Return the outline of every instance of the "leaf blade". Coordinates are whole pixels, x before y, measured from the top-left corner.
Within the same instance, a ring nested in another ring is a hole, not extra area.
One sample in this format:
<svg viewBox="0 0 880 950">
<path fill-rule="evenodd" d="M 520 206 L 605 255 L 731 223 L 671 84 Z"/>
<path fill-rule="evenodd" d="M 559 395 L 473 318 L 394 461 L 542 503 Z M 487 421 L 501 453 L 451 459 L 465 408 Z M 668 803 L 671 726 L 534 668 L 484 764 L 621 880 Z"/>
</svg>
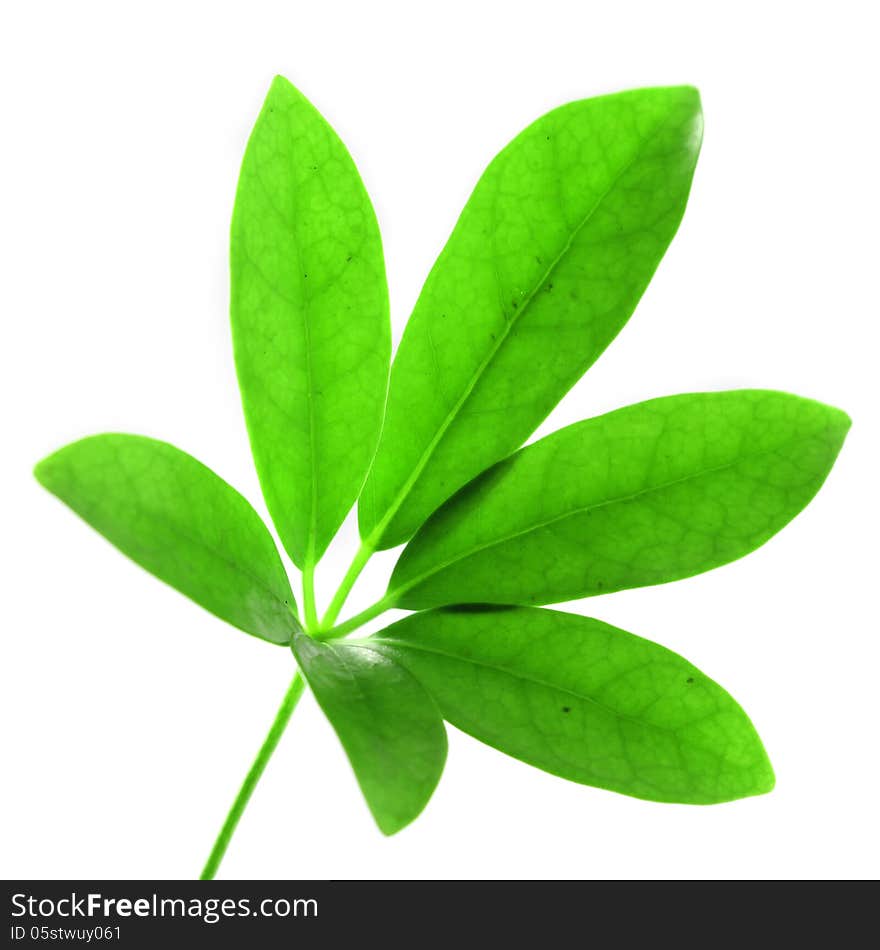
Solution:
<svg viewBox="0 0 880 950">
<path fill-rule="evenodd" d="M 236 366 L 251 446 L 266 502 L 286 550 L 299 567 L 315 565 L 360 491 L 376 446 L 384 408 L 390 353 L 389 303 L 381 241 L 373 208 L 350 154 L 328 123 L 286 79 L 275 77 L 250 138 L 241 169 L 231 230 L 231 317 Z"/>
<path fill-rule="evenodd" d="M 85 438 L 53 453 L 34 468 L 37 480 L 132 560 L 215 615 L 250 634 L 284 646 L 299 627 L 295 614 L 295 603 L 286 574 L 271 536 L 256 512 L 242 496 L 204 465 L 170 444 L 140 436 L 108 434 Z"/>
<path fill-rule="evenodd" d="M 388 590 L 396 606 L 419 610 L 454 603 L 546 604 L 689 577 L 742 557 L 771 538 L 813 498 L 833 465 L 850 423 L 844 413 L 823 404 L 773 391 L 745 390 L 662 397 L 569 426 L 523 449 L 470 484 L 431 517 L 399 557 Z"/>
<path fill-rule="evenodd" d="M 518 447 L 607 346 L 629 318 L 675 232 L 683 214 L 700 144 L 701 114 L 697 90 L 683 87 L 641 90 L 572 103 L 542 117 L 508 145 L 487 168 L 425 284 L 394 360 L 384 430 L 359 506 L 360 533 L 374 547 L 389 547 L 408 539 L 431 512 L 474 476 Z"/>
<path fill-rule="evenodd" d="M 426 806 L 441 776 L 447 749 L 445 728 L 433 702 L 413 676 L 391 658 L 380 656 L 353 643 L 333 642 L 321 643 L 301 633 L 293 639 L 294 655 L 319 704 L 339 737 L 374 819 L 384 834 L 392 835 L 414 820 Z"/>
<path fill-rule="evenodd" d="M 485 743 L 541 769 L 573 781 L 655 801 L 708 804 L 765 793 L 774 787 L 773 771 L 757 733 L 738 704 L 724 690 L 677 654 L 649 641 L 593 619 L 537 608 L 515 608 L 489 611 L 441 610 L 415 614 L 363 642 L 405 664 L 434 698 L 447 721 Z"/>
</svg>

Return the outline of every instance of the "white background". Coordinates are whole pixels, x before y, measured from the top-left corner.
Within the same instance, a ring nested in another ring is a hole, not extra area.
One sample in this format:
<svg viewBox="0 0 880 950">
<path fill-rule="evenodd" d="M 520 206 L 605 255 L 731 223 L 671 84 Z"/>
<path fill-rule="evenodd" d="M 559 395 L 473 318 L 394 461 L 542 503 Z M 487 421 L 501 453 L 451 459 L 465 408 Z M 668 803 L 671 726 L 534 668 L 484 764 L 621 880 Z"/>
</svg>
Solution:
<svg viewBox="0 0 880 950">
<path fill-rule="evenodd" d="M 130 430 L 168 439 L 202 459 L 265 511 L 250 459 L 235 381 L 227 321 L 227 230 L 239 163 L 250 127 L 274 72 L 284 73 L 322 109 L 352 151 L 372 195 L 383 231 L 397 340 L 426 273 L 485 163 L 524 124 L 563 101 L 635 86 L 687 82 L 700 86 L 706 119 L 704 147 L 684 224 L 630 324 L 539 433 L 625 403 L 679 391 L 751 386 L 789 389 L 848 409 L 855 424 L 835 470 L 809 510 L 748 559 L 691 580 L 570 605 L 677 649 L 729 689 L 751 714 L 776 765 L 778 788 L 769 796 L 706 808 L 652 804 L 564 782 L 506 757 L 452 730 L 446 775 L 422 818 L 389 840 L 375 829 L 335 736 L 307 695 L 239 826 L 222 871 L 234 877 L 362 878 L 859 877 L 878 873 L 878 399 L 878 166 L 876 32 L 871 3 L 456 3 L 7 3 L 0 26 L 3 455 L 2 816 L 1 875 L 8 877 L 186 877 L 196 874 L 293 672 L 290 654 L 225 626 L 128 562 L 33 482 L 32 463 L 66 441 L 100 430 Z M 357 534 L 349 518 L 318 578 L 325 601 L 353 550 Z M 354 594 L 352 610 L 379 595 L 395 554 L 377 557 Z"/>
</svg>

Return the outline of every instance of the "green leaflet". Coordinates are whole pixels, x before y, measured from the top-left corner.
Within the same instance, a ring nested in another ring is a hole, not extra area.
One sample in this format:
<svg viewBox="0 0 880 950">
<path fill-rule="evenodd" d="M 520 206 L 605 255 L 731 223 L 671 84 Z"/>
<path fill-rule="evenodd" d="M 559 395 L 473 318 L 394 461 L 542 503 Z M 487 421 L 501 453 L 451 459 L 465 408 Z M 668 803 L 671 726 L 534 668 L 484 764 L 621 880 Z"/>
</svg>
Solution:
<svg viewBox="0 0 880 950">
<path fill-rule="evenodd" d="M 300 629 L 288 580 L 271 536 L 255 511 L 239 493 L 194 458 L 166 443 L 135 435 L 108 434 L 89 437 L 64 447 L 39 463 L 34 470 L 38 480 L 131 559 L 217 616 L 248 633 L 274 643 L 287 644 L 294 632 Z"/>
<path fill-rule="evenodd" d="M 486 169 L 425 284 L 394 360 L 385 423 L 377 454 L 358 507 L 361 535 L 373 549 L 390 547 L 408 539 L 427 517 L 462 485 L 518 447 L 607 346 L 629 318 L 675 232 L 683 213 L 701 141 L 702 121 L 698 92 L 689 87 L 638 90 L 571 103 L 544 115 L 512 141 Z"/>
<path fill-rule="evenodd" d="M 773 772 L 759 738 L 741 707 L 719 686 L 682 658 L 658 645 L 601 622 L 575 615 L 533 608 L 495 610 L 439 610 L 413 615 L 363 642 L 406 666 L 434 697 L 444 718 L 470 735 L 513 756 L 566 779 L 656 801 L 709 804 L 770 792 L 774 783 Z"/>
<path fill-rule="evenodd" d="M 456 603 L 545 604 L 688 577 L 737 559 L 764 543 L 794 517 L 815 495 L 831 468 L 850 424 L 843 411 L 778 391 L 745 390 L 669 397 L 652 400 L 569 426 L 525 448 L 471 483 L 434 515 L 407 546 L 397 564 L 389 586 L 388 602 L 411 610 Z"/>
<path fill-rule="evenodd" d="M 275 78 L 250 138 L 241 170 L 231 230 L 231 312 L 236 366 L 252 448 L 266 502 L 287 552 L 299 567 L 315 565 L 358 495 L 373 456 L 382 420 L 390 354 L 388 296 L 380 237 L 373 209 L 356 169 L 342 142 L 311 104 L 282 77 Z"/>
<path fill-rule="evenodd" d="M 396 833 L 416 818 L 426 805 L 439 781 L 445 762 L 447 747 L 445 728 L 433 701 L 409 672 L 394 660 L 350 643 L 321 644 L 302 634 L 293 638 L 293 651 L 307 681 L 344 747 L 366 800 L 380 829 L 387 835 Z"/>
</svg>

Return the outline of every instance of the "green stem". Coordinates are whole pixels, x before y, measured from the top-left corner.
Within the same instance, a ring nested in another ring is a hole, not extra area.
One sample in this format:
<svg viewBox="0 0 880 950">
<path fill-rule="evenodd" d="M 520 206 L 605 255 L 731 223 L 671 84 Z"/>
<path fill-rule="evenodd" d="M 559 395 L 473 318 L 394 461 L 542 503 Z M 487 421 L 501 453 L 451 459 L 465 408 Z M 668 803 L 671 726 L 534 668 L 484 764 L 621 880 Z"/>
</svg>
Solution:
<svg viewBox="0 0 880 950">
<path fill-rule="evenodd" d="M 303 569 L 302 578 L 304 619 L 307 632 L 312 632 L 318 630 L 319 626 L 316 605 L 314 582 L 315 564 L 306 564 Z"/>
<path fill-rule="evenodd" d="M 366 609 L 340 624 L 330 629 L 325 629 L 316 635 L 316 639 L 325 640 L 336 639 L 345 635 L 362 626 L 372 619 L 394 606 L 394 601 L 392 595 L 387 595 Z"/>
<path fill-rule="evenodd" d="M 321 621 L 319 629 L 323 631 L 329 631 L 333 626 L 347 598 L 360 574 L 376 550 L 365 540 L 360 546 L 353 560 L 327 610 Z"/>
<path fill-rule="evenodd" d="M 305 683 L 301 675 L 298 671 L 294 676 L 271 727 L 248 773 L 219 833 L 200 877 L 203 880 L 210 880 L 214 878 L 239 821 L 258 782 L 282 735 L 303 692 Z"/>
</svg>

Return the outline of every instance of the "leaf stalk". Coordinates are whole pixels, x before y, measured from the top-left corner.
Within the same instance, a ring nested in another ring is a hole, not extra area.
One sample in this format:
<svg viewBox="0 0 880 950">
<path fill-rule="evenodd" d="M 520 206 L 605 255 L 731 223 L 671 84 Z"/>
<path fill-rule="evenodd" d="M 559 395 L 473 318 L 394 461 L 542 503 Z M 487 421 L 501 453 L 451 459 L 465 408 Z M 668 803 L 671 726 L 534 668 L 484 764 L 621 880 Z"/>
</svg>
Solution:
<svg viewBox="0 0 880 950">
<path fill-rule="evenodd" d="M 312 633 L 320 628 L 317 612 L 314 583 L 315 565 L 308 562 L 303 568 L 302 577 L 303 603 L 304 620 L 307 632 Z"/>
<path fill-rule="evenodd" d="M 304 690 L 305 682 L 301 674 L 297 671 L 292 680 L 270 729 L 250 769 L 247 774 L 219 833 L 200 876 L 200 880 L 213 880 L 227 849 L 233 834 L 257 784 L 278 744 Z"/>
<path fill-rule="evenodd" d="M 331 631 L 340 611 L 359 576 L 375 551 L 371 544 L 363 540 L 327 609 L 318 628 L 320 638 L 324 639 L 323 633 Z"/>
<path fill-rule="evenodd" d="M 374 604 L 347 620 L 329 629 L 322 630 L 316 635 L 316 639 L 327 640 L 340 638 L 355 630 L 394 606 L 394 600 L 392 595 L 387 595 Z"/>
</svg>

